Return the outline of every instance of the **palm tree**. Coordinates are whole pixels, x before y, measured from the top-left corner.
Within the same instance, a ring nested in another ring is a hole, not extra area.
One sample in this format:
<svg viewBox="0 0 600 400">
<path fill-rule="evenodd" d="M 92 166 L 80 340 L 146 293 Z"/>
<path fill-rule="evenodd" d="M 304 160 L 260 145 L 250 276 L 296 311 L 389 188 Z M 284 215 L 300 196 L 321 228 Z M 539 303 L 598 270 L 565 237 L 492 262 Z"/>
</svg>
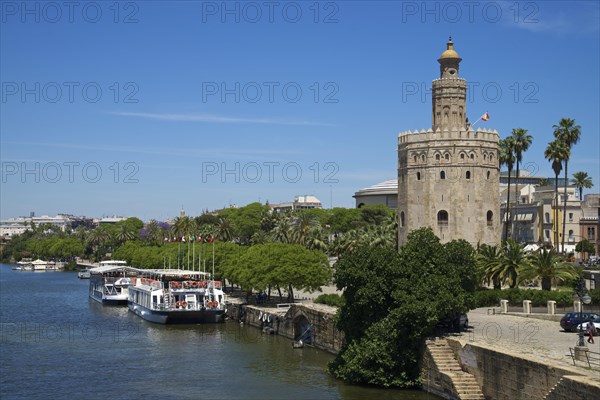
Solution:
<svg viewBox="0 0 600 400">
<path fill-rule="evenodd" d="M 581 135 L 581 127 L 575 123 L 575 119 L 566 118 L 562 118 L 557 125 L 553 125 L 555 138 L 564 143 L 568 150 L 564 159 L 565 180 L 564 185 L 563 210 L 562 244 L 562 249 L 564 254 L 565 233 L 566 225 L 567 192 L 568 178 L 568 162 L 570 158 L 570 151 L 574 145 L 578 143 Z"/>
<path fill-rule="evenodd" d="M 542 249 L 539 253 L 529 256 L 530 262 L 524 266 L 519 273 L 519 277 L 520 281 L 539 278 L 541 281 L 542 290 L 550 291 L 553 282 L 569 280 L 577 277 L 578 274 L 573 265 L 562 261 L 553 250 Z"/>
<path fill-rule="evenodd" d="M 234 237 L 233 233 L 234 229 L 230 219 L 223 217 L 219 218 L 219 223 L 217 229 L 217 239 L 224 241 L 233 241 Z"/>
<path fill-rule="evenodd" d="M 492 281 L 494 289 L 501 289 L 501 282 L 497 272 L 499 272 L 498 268 L 500 256 L 500 251 L 498 250 L 498 246 L 494 246 L 483 244 L 478 250 L 476 258 L 478 267 L 482 277 L 482 281 L 488 284 Z"/>
<path fill-rule="evenodd" d="M 135 238 L 135 232 L 131 230 L 129 226 L 123 224 L 119 226 L 117 230 L 114 234 L 114 239 L 118 242 L 122 243 Z"/>
<path fill-rule="evenodd" d="M 541 178 L 538 182 L 536 186 L 539 187 L 546 186 L 550 184 L 550 181 L 546 178 Z"/>
<path fill-rule="evenodd" d="M 276 241 L 284 243 L 291 243 L 291 228 L 290 223 L 288 218 L 281 218 L 277 223 L 273 229 L 273 236 Z"/>
<path fill-rule="evenodd" d="M 524 246 L 511 239 L 510 239 L 503 243 L 502 252 L 497 265 L 492 270 L 492 276 L 496 276 L 503 282 L 508 282 L 510 288 L 516 288 L 518 281 L 518 275 L 521 270 L 528 267 L 529 261 L 524 251 Z"/>
<path fill-rule="evenodd" d="M 311 229 L 321 226 L 314 215 L 303 212 L 299 212 L 292 220 L 292 242 L 298 244 L 305 245 L 307 237 Z"/>
<path fill-rule="evenodd" d="M 588 176 L 589 175 L 585 172 L 580 171 L 573 174 L 573 179 L 571 179 L 571 183 L 577 187 L 579 191 L 579 198 L 581 202 L 583 198 L 582 192 L 584 188 L 588 189 L 593 187 L 592 179 Z"/>
<path fill-rule="evenodd" d="M 555 140 L 550 142 L 544 153 L 544 155 L 547 160 L 552 162 L 552 168 L 555 174 L 555 191 L 553 204 L 554 208 L 554 236 L 553 243 L 558 253 L 558 177 L 562 169 L 562 161 L 565 159 L 568 149 L 560 140 Z"/>
<path fill-rule="evenodd" d="M 148 233 L 147 236 L 147 240 L 152 243 L 156 244 L 160 246 L 164 241 L 165 233 L 156 220 L 152 219 L 146 227 Z"/>
<path fill-rule="evenodd" d="M 508 216 L 510 211 L 510 195 L 511 177 L 513 166 L 515 161 L 514 152 L 514 137 L 507 137 L 506 139 L 500 140 L 499 147 L 500 145 L 499 160 L 500 168 L 502 165 L 506 165 L 508 169 L 508 182 L 507 199 L 507 203 L 505 215 L 503 218 L 504 228 L 504 240 L 506 241 L 508 238 L 508 222 L 505 216 Z"/>
<path fill-rule="evenodd" d="M 520 165 L 524 152 L 527 151 L 533 140 L 532 136 L 527 134 L 528 131 L 526 129 L 518 128 L 512 130 L 513 146 L 514 153 L 516 161 L 516 173 L 515 196 L 515 203 L 518 204 L 519 194 L 518 196 L 519 185 L 519 181 Z M 511 214 L 511 238 L 514 231 L 513 227 L 514 221 L 514 215 Z"/>
</svg>

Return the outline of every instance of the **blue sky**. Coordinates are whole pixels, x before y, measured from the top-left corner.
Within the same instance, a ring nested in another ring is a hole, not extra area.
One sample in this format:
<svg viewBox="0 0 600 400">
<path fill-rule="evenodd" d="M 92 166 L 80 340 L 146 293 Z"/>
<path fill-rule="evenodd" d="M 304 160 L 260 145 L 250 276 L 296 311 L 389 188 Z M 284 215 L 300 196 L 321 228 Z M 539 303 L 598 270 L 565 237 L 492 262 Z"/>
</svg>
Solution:
<svg viewBox="0 0 600 400">
<path fill-rule="evenodd" d="M 285 202 L 300 194 L 314 194 L 327 206 L 354 207 L 353 193 L 359 189 L 396 176 L 397 132 L 431 127 L 431 80 L 439 76 L 438 60 L 450 33 L 462 60 L 460 75 L 469 82 L 470 94 L 466 112 L 472 122 L 487 111 L 491 120 L 476 126 L 497 129 L 503 138 L 517 127 L 528 129 L 535 139 L 523 162 L 537 175 L 553 175 L 542 153 L 552 137 L 552 126 L 563 117 L 574 118 L 582 128 L 582 139 L 573 151 L 569 171 L 587 171 L 600 186 L 600 82 L 600 15 L 598 2 L 377 2 L 355 1 L 321 2 L 221 2 L 179 1 L 95 2 L 78 2 L 70 9 L 61 2 L 1 2 L 0 51 L 1 94 L 0 129 L 2 172 L 0 217 L 63 212 L 89 216 L 124 215 L 163 219 L 177 215 L 182 205 L 191 216 L 232 204 L 243 205 L 254 201 Z"/>
</svg>

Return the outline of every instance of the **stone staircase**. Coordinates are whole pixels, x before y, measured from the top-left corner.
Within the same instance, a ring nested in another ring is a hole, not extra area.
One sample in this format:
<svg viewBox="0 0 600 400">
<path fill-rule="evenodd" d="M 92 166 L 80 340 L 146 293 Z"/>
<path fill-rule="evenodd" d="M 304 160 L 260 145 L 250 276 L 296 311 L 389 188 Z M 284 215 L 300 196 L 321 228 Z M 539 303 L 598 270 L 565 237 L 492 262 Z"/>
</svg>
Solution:
<svg viewBox="0 0 600 400">
<path fill-rule="evenodd" d="M 462 370 L 461 366 L 456 359 L 452 350 L 448 345 L 445 339 L 437 339 L 426 342 L 427 347 L 436 366 L 438 371 L 448 376 L 451 381 L 458 399 L 465 400 L 486 400 L 474 376 Z"/>
</svg>

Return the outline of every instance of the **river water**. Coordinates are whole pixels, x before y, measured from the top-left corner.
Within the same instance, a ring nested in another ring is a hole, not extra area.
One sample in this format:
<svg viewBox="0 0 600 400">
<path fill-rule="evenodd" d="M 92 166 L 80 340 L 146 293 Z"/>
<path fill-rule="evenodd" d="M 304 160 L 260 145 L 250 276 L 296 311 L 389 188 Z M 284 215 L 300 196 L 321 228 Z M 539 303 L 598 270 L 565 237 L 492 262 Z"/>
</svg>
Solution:
<svg viewBox="0 0 600 400">
<path fill-rule="evenodd" d="M 190 399 L 410 399 L 419 400 L 439 398 L 420 391 L 387 390 L 346 384 L 327 375 L 326 365 L 334 356 L 312 348 L 292 349 L 290 340 L 278 336 L 264 335 L 257 328 L 240 325 L 231 321 L 221 324 L 166 326 L 149 323 L 129 312 L 126 307 L 105 307 L 87 298 L 88 280 L 78 280 L 76 273 L 15 271 L 9 265 L 0 264 L 0 399 L 30 399 L 75 398 L 98 399 L 165 398 Z"/>
</svg>

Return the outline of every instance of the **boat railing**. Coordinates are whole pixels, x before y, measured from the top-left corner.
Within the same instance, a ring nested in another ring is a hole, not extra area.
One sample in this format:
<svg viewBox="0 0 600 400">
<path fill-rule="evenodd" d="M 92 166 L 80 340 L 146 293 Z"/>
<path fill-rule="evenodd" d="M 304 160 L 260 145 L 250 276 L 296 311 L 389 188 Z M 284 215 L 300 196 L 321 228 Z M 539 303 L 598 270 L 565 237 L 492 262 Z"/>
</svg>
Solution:
<svg viewBox="0 0 600 400">
<path fill-rule="evenodd" d="M 162 282 L 160 281 L 148 278 L 140 278 L 138 279 L 137 279 L 135 284 L 141 286 L 148 286 L 155 289 L 161 289 L 162 287 Z"/>
</svg>

